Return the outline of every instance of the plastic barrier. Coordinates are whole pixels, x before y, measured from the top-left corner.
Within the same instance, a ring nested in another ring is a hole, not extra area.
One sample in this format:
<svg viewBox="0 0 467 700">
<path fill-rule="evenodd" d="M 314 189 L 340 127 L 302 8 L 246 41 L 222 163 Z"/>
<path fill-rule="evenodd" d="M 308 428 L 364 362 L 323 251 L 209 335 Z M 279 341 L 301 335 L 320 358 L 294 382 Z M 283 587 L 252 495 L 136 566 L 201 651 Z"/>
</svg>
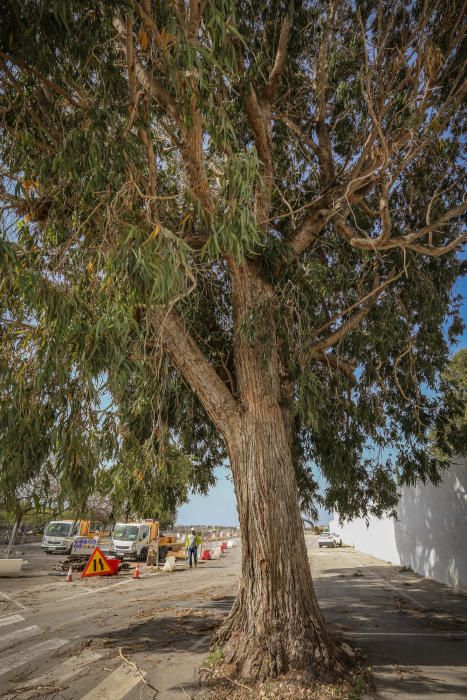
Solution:
<svg viewBox="0 0 467 700">
<path fill-rule="evenodd" d="M 204 549 L 201 556 L 201 560 L 210 560 L 211 558 L 210 550 Z"/>
<path fill-rule="evenodd" d="M 164 565 L 162 570 L 166 572 L 172 572 L 175 570 L 176 566 L 176 560 L 174 556 L 171 556 L 167 557 Z"/>
<path fill-rule="evenodd" d="M 107 557 L 107 561 L 111 569 L 113 574 L 118 574 L 119 568 L 120 563 L 121 565 L 122 560 L 115 558 L 111 557 Z"/>
</svg>

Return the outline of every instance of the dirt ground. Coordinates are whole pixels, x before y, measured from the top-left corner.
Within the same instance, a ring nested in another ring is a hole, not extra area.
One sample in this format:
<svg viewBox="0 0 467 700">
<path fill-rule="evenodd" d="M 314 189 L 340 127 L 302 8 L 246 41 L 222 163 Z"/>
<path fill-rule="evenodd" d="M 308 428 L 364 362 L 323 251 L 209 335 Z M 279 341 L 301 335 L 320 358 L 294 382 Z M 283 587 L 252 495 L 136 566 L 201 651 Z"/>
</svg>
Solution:
<svg viewBox="0 0 467 700">
<path fill-rule="evenodd" d="M 199 688 L 199 669 L 208 662 L 210 637 L 233 602 L 238 586 L 240 548 L 230 549 L 222 560 L 201 563 L 195 571 L 181 568 L 172 574 L 143 572 L 142 578 L 136 581 L 128 574 L 115 577 L 81 580 L 75 575 L 72 583 L 50 574 L 60 557 L 42 555 L 37 544 L 26 545 L 22 550 L 30 563 L 22 579 L 0 579 L 0 699 L 34 700 L 42 697 L 60 700 L 135 700 L 186 698 L 275 698 L 358 698 L 375 694 L 382 698 L 467 698 L 467 595 L 394 567 L 349 548 L 318 550 L 315 536 L 307 536 L 310 560 L 320 605 L 336 632 L 358 650 L 374 677 L 375 691 L 366 691 L 359 673 L 343 688 L 321 686 L 305 695 L 294 682 L 249 688 L 223 677 L 213 690 Z"/>
</svg>

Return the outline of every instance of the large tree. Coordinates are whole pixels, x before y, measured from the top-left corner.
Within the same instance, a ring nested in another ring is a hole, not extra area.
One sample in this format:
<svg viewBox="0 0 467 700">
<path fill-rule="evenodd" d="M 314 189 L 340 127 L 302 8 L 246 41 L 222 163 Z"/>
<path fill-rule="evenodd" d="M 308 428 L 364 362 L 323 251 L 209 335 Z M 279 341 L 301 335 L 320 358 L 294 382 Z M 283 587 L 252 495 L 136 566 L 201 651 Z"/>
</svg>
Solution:
<svg viewBox="0 0 467 700">
<path fill-rule="evenodd" d="M 242 676 L 262 678 L 292 670 L 315 675 L 334 667 L 338 652 L 316 603 L 299 512 L 317 500 L 347 516 L 381 512 L 397 502 L 396 483 L 437 477 L 438 464 L 425 449 L 437 411 L 439 376 L 448 356 L 445 321 L 452 336 L 461 328 L 453 285 L 461 269 L 456 253 L 464 240 L 460 152 L 461 106 L 465 93 L 462 52 L 463 6 L 455 0 L 377 1 L 109 0 L 3 0 L 1 35 L 1 193 L 5 212 L 0 254 L 2 270 L 2 398 L 10 407 L 1 434 L 7 453 L 20 431 L 24 454 L 17 455 L 18 469 L 38 462 L 29 436 L 43 435 L 39 445 L 60 466 L 65 484 L 86 490 L 101 460 L 163 479 L 186 453 L 200 483 L 208 483 L 213 467 L 228 456 L 235 485 L 242 538 L 242 579 L 237 599 L 215 641 Z M 314 463 L 326 478 L 328 486 L 321 497 L 309 464 Z"/>
</svg>

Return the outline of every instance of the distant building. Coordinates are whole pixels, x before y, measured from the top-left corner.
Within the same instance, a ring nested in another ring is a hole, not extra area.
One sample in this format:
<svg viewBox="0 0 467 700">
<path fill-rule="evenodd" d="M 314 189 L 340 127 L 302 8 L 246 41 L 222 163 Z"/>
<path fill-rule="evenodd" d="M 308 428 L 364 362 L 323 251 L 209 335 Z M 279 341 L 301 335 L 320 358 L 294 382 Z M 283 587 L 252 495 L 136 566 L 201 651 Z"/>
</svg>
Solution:
<svg viewBox="0 0 467 700">
<path fill-rule="evenodd" d="M 330 524 L 330 530 L 342 533 L 343 541 L 361 551 L 397 565 L 408 566 L 421 575 L 455 587 L 467 587 L 467 460 L 456 459 L 445 473 L 439 486 L 418 484 L 414 487 L 402 487 L 396 518 L 370 518 L 368 528 L 364 519 L 357 519 L 339 526 L 337 513 Z"/>
</svg>

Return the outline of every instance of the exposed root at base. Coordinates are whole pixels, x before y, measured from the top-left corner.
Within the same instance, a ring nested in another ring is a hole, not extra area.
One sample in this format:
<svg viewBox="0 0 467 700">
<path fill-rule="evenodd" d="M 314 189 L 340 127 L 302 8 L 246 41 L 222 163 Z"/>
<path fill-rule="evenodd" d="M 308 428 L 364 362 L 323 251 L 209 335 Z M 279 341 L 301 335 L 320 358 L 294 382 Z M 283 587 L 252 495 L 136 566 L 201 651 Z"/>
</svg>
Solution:
<svg viewBox="0 0 467 700">
<path fill-rule="evenodd" d="M 309 669 L 304 668 L 302 672 L 295 670 L 267 680 L 246 679 L 240 675 L 241 669 L 235 664 L 226 662 L 219 647 L 215 647 L 199 672 L 204 691 L 195 698 L 211 700 L 244 700 L 248 698 L 271 698 L 278 700 L 295 698 L 306 700 L 317 700 L 336 697 L 358 699 L 372 687 L 371 674 L 366 662 L 366 658 L 356 649 L 346 642 L 334 640 L 335 655 L 332 662 L 321 666 L 318 661 Z"/>
<path fill-rule="evenodd" d="M 210 656 L 206 664 L 208 672 L 212 667 L 222 664 L 229 672 L 225 675 L 247 683 L 263 681 L 292 674 L 302 682 L 326 681 L 348 673 L 349 669 L 357 663 L 357 655 L 349 644 L 338 640 L 330 630 L 322 630 L 321 636 L 300 635 L 298 631 L 295 639 L 282 637 L 278 634 L 270 636 L 266 645 L 262 639 L 249 638 L 245 635 L 233 634 L 228 639 L 223 633 L 226 627 L 222 627 L 214 638 Z"/>
<path fill-rule="evenodd" d="M 230 676 L 234 669 L 223 664 L 215 667 L 203 670 L 202 675 L 203 689 L 194 696 L 197 700 L 265 700 L 269 699 L 280 700 L 326 700 L 330 698 L 351 698 L 357 700 L 364 697 L 373 687 L 370 669 L 365 665 L 363 659 L 359 658 L 355 665 L 343 673 L 336 674 L 334 678 L 330 677 L 326 680 L 306 681 L 298 679 L 296 674 L 290 674 L 266 681 L 251 683 L 241 682 Z"/>
</svg>

